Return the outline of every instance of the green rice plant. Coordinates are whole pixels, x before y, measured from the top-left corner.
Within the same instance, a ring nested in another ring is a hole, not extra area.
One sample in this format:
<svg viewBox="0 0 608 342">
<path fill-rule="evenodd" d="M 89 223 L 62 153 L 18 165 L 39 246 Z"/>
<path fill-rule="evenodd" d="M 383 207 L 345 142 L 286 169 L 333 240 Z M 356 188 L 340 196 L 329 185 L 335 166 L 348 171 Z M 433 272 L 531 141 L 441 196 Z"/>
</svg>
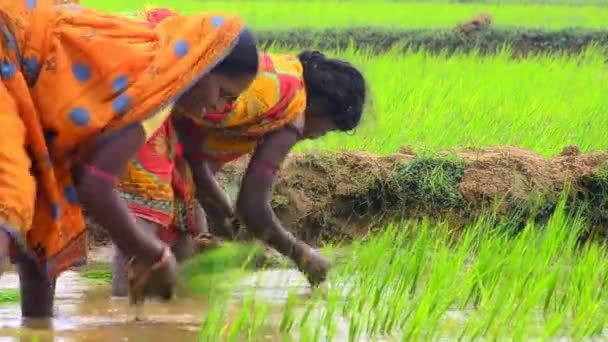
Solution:
<svg viewBox="0 0 608 342">
<path fill-rule="evenodd" d="M 389 228 L 385 234 L 353 248 L 353 262 L 339 267 L 331 277 L 334 282 L 345 281 L 352 286 L 341 297 L 336 289 L 323 298 L 319 297 L 308 302 L 301 311 L 300 338 L 314 338 L 336 335 L 335 322 L 343 316 L 349 321 L 348 332 L 351 341 L 363 336 L 388 336 L 400 333 L 403 339 L 434 339 L 446 332 L 458 336 L 445 320 L 446 313 L 463 306 L 462 302 L 474 284 L 478 294 L 477 301 L 466 301 L 462 310 L 466 315 L 460 333 L 462 337 L 470 338 L 483 336 L 496 338 L 538 336 L 553 337 L 561 335 L 576 337 L 587 337 L 597 334 L 605 323 L 605 316 L 600 313 L 606 299 L 602 291 L 605 285 L 597 287 L 591 280 L 590 269 L 605 272 L 605 254 L 597 243 L 581 249 L 576 249 L 576 227 L 583 223 L 555 217 L 544 230 L 531 225 L 515 237 L 487 228 L 475 233 L 472 229 L 462 235 L 455 241 L 449 237 L 449 230 L 426 223 L 420 227 L 403 225 Z M 420 275 L 408 273 L 408 263 L 421 270 Z M 416 292 L 408 291 L 407 281 L 415 282 Z M 408 229 L 415 229 L 415 235 L 403 234 Z M 558 295 L 564 292 L 569 292 L 565 298 Z M 293 321 L 293 307 L 289 311 Z"/>
<path fill-rule="evenodd" d="M 106 283 L 110 283 L 112 280 L 112 275 L 111 271 L 107 268 L 91 268 L 93 269 L 86 270 L 80 273 L 80 276 L 86 279 Z"/>
<path fill-rule="evenodd" d="M 222 336 L 227 328 L 228 315 L 229 299 L 224 296 L 211 296 L 212 300 L 209 303 L 206 317 L 202 324 L 201 330 L 199 334 L 199 341 L 218 341 L 218 336 Z"/>
<path fill-rule="evenodd" d="M 15 303 L 20 301 L 20 294 L 19 289 L 3 289 L 1 290 L 0 291 L 0 305 L 5 304 L 11 303 Z"/>
<path fill-rule="evenodd" d="M 276 328 L 285 337 L 295 333 L 301 340 L 324 340 L 345 334 L 352 341 L 365 337 L 399 336 L 403 340 L 434 339 L 445 337 L 469 339 L 480 338 L 502 339 L 507 338 L 519 339 L 531 337 L 548 338 L 563 336 L 579 339 L 599 335 L 607 323 L 605 311 L 608 258 L 604 247 L 594 241 L 580 246 L 577 237 L 586 224 L 575 216 L 567 216 L 563 198 L 556 212 L 544 226 L 530 223 L 518 234 L 511 234 L 496 228 L 483 218 L 456 237 L 449 226 L 428 221 L 417 224 L 404 223 L 387 227 L 381 234 L 364 242 L 357 242 L 349 246 L 350 262 L 339 264 L 330 276 L 327 292 L 323 295 L 315 292 L 306 302 L 289 297 L 283 316 Z M 252 314 L 247 303 L 244 310 L 252 315 L 263 315 L 264 310 Z M 348 322 L 346 328 L 337 322 Z"/>
<path fill-rule="evenodd" d="M 230 291 L 234 282 L 240 279 L 247 273 L 246 269 L 252 263 L 255 256 L 259 254 L 261 248 L 259 244 L 225 243 L 222 248 L 206 251 L 186 261 L 181 267 L 180 273 L 183 279 L 182 284 L 182 290 L 191 295 L 202 296 L 217 295 L 226 291 Z"/>
</svg>

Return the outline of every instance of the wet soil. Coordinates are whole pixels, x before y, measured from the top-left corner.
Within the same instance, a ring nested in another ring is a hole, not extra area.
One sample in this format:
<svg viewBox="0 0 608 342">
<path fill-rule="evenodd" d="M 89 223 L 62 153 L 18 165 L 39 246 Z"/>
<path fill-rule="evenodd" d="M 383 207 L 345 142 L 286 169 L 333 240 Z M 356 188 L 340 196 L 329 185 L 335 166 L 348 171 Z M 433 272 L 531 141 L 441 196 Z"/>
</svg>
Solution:
<svg viewBox="0 0 608 342">
<path fill-rule="evenodd" d="M 492 212 L 497 220 L 508 220 L 515 226 L 524 224 L 531 218 L 541 222 L 549 217 L 564 191 L 569 188 L 568 209 L 580 211 L 598 232 L 603 232 L 608 223 L 608 173 L 604 166 L 608 160 L 608 152 L 591 152 L 582 154 L 575 146 L 569 146 L 559 155 L 547 158 L 528 150 L 507 146 L 497 146 L 480 149 L 469 148 L 446 150 L 431 156 L 418 156 L 408 148 L 403 148 L 400 153 L 383 156 L 365 152 L 315 152 L 291 155 L 284 165 L 275 188 L 272 205 L 284 225 L 298 236 L 312 244 L 331 241 L 347 241 L 360 238 L 374 229 L 381 229 L 387 223 L 403 219 L 415 220 L 426 218 L 447 221 L 457 227 L 473 222 L 483 213 Z M 245 158 L 227 166 L 218 176 L 234 200 L 247 162 Z M 99 240 L 106 240 L 98 228 L 92 228 L 92 234 Z"/>
</svg>

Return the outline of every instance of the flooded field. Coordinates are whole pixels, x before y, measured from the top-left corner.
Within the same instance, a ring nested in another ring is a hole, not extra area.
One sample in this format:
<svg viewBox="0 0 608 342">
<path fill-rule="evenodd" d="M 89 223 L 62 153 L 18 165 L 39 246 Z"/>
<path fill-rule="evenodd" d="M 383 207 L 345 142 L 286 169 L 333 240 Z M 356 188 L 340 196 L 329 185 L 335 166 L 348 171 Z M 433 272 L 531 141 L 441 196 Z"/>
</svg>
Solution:
<svg viewBox="0 0 608 342">
<path fill-rule="evenodd" d="M 205 319 L 207 304 L 204 300 L 192 298 L 178 298 L 170 303 L 148 302 L 140 310 L 129 307 L 125 298 L 110 298 L 110 284 L 84 278 L 78 272 L 68 271 L 58 280 L 56 302 L 56 318 L 51 321 L 31 320 L 21 321 L 19 302 L 0 304 L 0 342 L 26 341 L 193 341 L 197 340 L 201 329 L 201 322 Z M 243 280 L 237 287 L 234 296 L 234 305 L 238 305 L 239 301 L 247 291 L 255 288 L 258 297 L 270 303 L 281 303 L 285 301 L 290 290 L 303 295 L 310 293 L 305 280 L 298 272 L 289 270 L 261 272 Z M 16 274 L 10 273 L 0 277 L 0 289 L 18 289 L 18 278 Z"/>
<path fill-rule="evenodd" d="M 0 304 L 0 335 L 4 341 L 153 341 L 166 339 L 184 341 L 325 341 L 474 340 L 482 338 L 515 340 L 569 338 L 576 340 L 605 340 L 608 318 L 608 255 L 602 243 L 592 242 L 581 245 L 578 236 L 585 227 L 584 222 L 566 217 L 562 203 L 557 212 L 545 226 L 530 224 L 516 234 L 505 225 L 500 226 L 483 219 L 457 233 L 447 225 L 423 222 L 387 226 L 383 232 L 341 248 L 329 246 L 321 251 L 331 259 L 334 266 L 326 284 L 318 290 L 311 291 L 302 275 L 293 269 L 244 269 L 206 274 L 201 271 L 183 283 L 191 285 L 191 292 L 180 292 L 177 299 L 169 303 L 148 302 L 140 312 L 128 307 L 125 300 L 111 299 L 107 270 L 105 274 L 67 272 L 59 280 L 57 288 L 56 315 L 51 327 L 35 321 L 22 322 L 19 317 L 19 307 L 16 302 Z M 8 274 L 0 278 L 0 287 L 5 291 L 18 285 L 15 274 Z"/>
</svg>

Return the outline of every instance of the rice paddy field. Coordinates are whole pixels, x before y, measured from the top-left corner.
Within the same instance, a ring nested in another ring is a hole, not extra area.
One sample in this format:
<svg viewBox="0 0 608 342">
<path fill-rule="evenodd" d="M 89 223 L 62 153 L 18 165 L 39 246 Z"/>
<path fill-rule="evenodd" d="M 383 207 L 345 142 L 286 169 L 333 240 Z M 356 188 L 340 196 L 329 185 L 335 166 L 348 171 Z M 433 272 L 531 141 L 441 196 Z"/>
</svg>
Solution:
<svg viewBox="0 0 608 342">
<path fill-rule="evenodd" d="M 552 189 L 560 193 L 547 220 L 518 222 L 517 228 L 510 220 L 496 220 L 490 212 L 478 211 L 476 218 L 456 227 L 449 220 L 433 217 L 411 220 L 407 217 L 374 227 L 374 233 L 361 234 L 347 242 L 335 241 L 321 243 L 322 251 L 335 265 L 325 286 L 305 296 L 294 292 L 277 302 L 263 301 L 254 288 L 237 296 L 229 296 L 230 285 L 211 291 L 207 285 L 218 281 L 194 275 L 191 284 L 209 299 L 209 310 L 201 324 L 199 340 L 256 341 L 270 339 L 311 341 L 524 340 L 608 340 L 608 255 L 604 238 L 580 240 L 593 226 L 605 223 L 600 219 L 592 222 L 581 211 L 573 212 L 565 186 Z M 457 149 L 514 146 L 525 150 L 528 164 L 516 162 L 519 155 L 509 157 L 504 176 L 491 177 L 492 165 L 476 164 L 476 173 L 488 188 L 499 182 L 511 182 L 511 172 L 527 175 L 512 180 L 525 185 L 542 176 L 527 167 L 556 156 L 568 145 L 577 146 L 581 153 L 597 153 L 580 165 L 565 157 L 551 165 L 584 174 L 590 192 L 604 193 L 608 183 L 604 165 L 608 122 L 608 73 L 604 46 L 589 46 L 579 54 L 542 53 L 515 59 L 507 45 L 496 54 L 463 53 L 445 54 L 428 51 L 390 51 L 380 54 L 356 47 L 324 52 L 348 60 L 362 69 L 368 81 L 370 100 L 362 125 L 352 134 L 331 134 L 318 141 L 302 143 L 296 152 L 316 155 L 317 151 L 389 156 L 400 152 L 403 146 L 419 156 Z M 571 27 L 605 30 L 608 16 L 604 1 L 584 0 L 525 1 L 509 0 L 452 2 L 446 1 L 193 1 L 112 1 L 82 0 L 83 4 L 103 11 L 129 13 L 148 5 L 170 7 L 185 13 L 211 10 L 239 14 L 254 31 L 366 27 L 405 28 L 451 28 L 482 12 L 491 14 L 493 26 L 554 30 Z M 457 178 L 436 167 L 420 168 L 408 184 L 422 193 L 446 197 L 458 190 L 463 200 L 471 200 L 460 182 L 474 176 L 463 166 Z M 598 195 L 588 202 L 587 210 L 604 209 L 608 200 Z M 286 49 L 271 44 L 270 51 L 293 52 L 310 48 L 306 46 Z M 510 198 L 529 194 L 531 185 L 517 194 L 508 191 Z M 375 171 L 362 167 L 362 173 Z"/>
<path fill-rule="evenodd" d="M 461 3 L 433 2 L 387 1 L 372 2 L 368 1 L 332 1 L 328 2 L 317 0 L 307 1 L 208 1 L 186 0 L 171 4 L 171 7 L 184 13 L 190 13 L 203 10 L 224 12 L 239 15 L 254 29 L 281 29 L 305 27 L 325 28 L 334 27 L 369 26 L 408 28 L 450 27 L 481 12 L 491 13 L 494 17 L 497 25 L 536 27 L 550 28 L 577 27 L 602 28 L 608 17 L 608 7 L 599 7 L 589 3 L 583 3 L 579 6 L 537 4 L 527 5 L 522 2 L 505 4 L 504 2 L 480 3 L 473 2 Z M 115 1 L 102 1 L 82 1 L 104 11 L 115 11 L 136 10 L 148 4 L 165 5 L 161 2 L 137 0 L 126 3 Z M 293 16 L 294 12 L 302 15 Z"/>
</svg>

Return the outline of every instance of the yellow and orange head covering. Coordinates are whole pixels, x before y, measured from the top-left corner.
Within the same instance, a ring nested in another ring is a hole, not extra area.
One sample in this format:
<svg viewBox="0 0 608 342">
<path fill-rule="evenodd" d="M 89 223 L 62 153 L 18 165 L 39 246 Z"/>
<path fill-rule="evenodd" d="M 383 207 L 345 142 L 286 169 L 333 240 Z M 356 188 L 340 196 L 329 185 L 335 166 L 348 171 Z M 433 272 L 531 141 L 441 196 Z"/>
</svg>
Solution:
<svg viewBox="0 0 608 342">
<path fill-rule="evenodd" d="M 306 92 L 302 74 L 303 68 L 301 63 L 296 56 L 285 54 L 269 54 L 263 53 L 260 57 L 260 68 L 256 78 L 247 90 L 240 95 L 234 104 L 230 105 L 223 112 L 207 114 L 203 120 L 195 123 L 190 119 L 181 117 L 175 120 L 176 128 L 182 132 L 193 155 L 202 160 L 211 160 L 225 163 L 252 152 L 265 134 L 293 123 L 304 115 L 306 107 Z"/>
</svg>

